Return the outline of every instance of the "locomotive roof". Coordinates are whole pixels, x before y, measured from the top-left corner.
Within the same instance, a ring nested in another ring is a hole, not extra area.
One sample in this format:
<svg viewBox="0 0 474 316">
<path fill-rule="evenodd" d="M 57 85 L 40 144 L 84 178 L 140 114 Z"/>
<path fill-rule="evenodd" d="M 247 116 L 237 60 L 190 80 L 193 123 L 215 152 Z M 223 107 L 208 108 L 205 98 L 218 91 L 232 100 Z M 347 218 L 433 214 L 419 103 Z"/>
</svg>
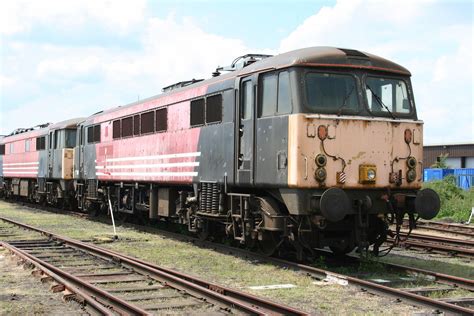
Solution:
<svg viewBox="0 0 474 316">
<path fill-rule="evenodd" d="M 251 72 L 260 71 L 269 68 L 279 69 L 294 66 L 309 66 L 332 67 L 345 67 L 358 68 L 397 73 L 405 75 L 411 75 L 407 69 L 393 62 L 378 56 L 356 50 L 331 47 L 310 47 L 292 51 L 261 60 L 242 69 L 240 75 Z"/>
<path fill-rule="evenodd" d="M 0 142 L 5 142 L 16 141 L 29 138 L 42 136 L 47 135 L 50 130 L 58 129 L 75 128 L 77 127 L 77 125 L 85 120 L 85 118 L 75 118 L 48 125 L 41 128 L 27 130 L 27 131 L 16 134 L 0 137 Z"/>
<path fill-rule="evenodd" d="M 87 122 L 96 117 L 122 110 L 128 107 L 143 103 L 179 92 L 223 81 L 237 77 L 241 77 L 253 73 L 263 71 L 268 71 L 295 66 L 322 67 L 331 67 L 363 69 L 411 76 L 411 73 L 405 68 L 391 61 L 372 54 L 355 50 L 331 47 L 308 47 L 284 53 L 257 61 L 244 68 L 202 81 L 166 92 L 122 106 L 116 107 L 99 112 L 92 115 L 85 120 Z"/>
<path fill-rule="evenodd" d="M 48 128 L 50 130 L 59 129 L 76 128 L 78 124 L 84 121 L 86 119 L 81 117 L 79 118 L 75 118 L 63 121 L 49 125 Z"/>
</svg>

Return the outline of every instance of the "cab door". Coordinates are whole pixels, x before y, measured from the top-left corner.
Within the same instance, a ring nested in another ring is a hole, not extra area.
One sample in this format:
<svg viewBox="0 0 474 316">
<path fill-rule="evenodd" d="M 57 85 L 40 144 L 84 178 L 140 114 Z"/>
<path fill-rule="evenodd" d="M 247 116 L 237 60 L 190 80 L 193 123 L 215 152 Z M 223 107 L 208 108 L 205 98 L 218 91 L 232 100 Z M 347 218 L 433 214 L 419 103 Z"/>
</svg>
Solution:
<svg viewBox="0 0 474 316">
<path fill-rule="evenodd" d="M 52 178 L 53 177 L 54 157 L 54 145 L 53 147 L 54 139 L 54 131 L 50 131 L 49 133 L 48 140 L 48 149 L 47 147 L 48 153 L 48 172 L 47 176 L 48 178 Z"/>
<path fill-rule="evenodd" d="M 79 159 L 78 167 L 79 165 L 78 176 L 79 178 L 83 178 L 84 174 L 84 150 L 85 134 L 85 130 L 83 125 L 81 125 L 79 130 L 79 134 L 78 151 L 78 161 Z"/>
<path fill-rule="evenodd" d="M 239 99 L 236 116 L 236 164 L 236 183 L 242 185 L 254 185 L 255 164 L 254 153 L 255 143 L 255 81 L 253 77 L 247 77 L 242 79 L 241 80 L 239 90 L 237 90 L 238 98 Z"/>
</svg>

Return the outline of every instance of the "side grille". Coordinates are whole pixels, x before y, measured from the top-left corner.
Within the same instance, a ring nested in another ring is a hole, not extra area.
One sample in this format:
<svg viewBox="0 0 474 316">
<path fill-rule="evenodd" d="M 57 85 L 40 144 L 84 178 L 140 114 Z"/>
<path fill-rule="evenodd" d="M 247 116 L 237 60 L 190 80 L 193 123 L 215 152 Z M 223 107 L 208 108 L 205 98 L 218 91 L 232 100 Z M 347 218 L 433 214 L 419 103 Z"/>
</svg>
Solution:
<svg viewBox="0 0 474 316">
<path fill-rule="evenodd" d="M 219 213 L 219 206 L 220 188 L 218 183 L 212 182 L 200 182 L 200 199 L 199 203 L 201 212 L 212 213 Z"/>
<path fill-rule="evenodd" d="M 46 179 L 44 178 L 38 178 L 38 192 L 43 193 L 47 192 L 46 191 Z"/>
<path fill-rule="evenodd" d="M 98 197 L 98 181 L 93 179 L 89 179 L 87 183 L 88 184 L 87 189 L 88 198 L 95 199 L 99 198 Z"/>
</svg>

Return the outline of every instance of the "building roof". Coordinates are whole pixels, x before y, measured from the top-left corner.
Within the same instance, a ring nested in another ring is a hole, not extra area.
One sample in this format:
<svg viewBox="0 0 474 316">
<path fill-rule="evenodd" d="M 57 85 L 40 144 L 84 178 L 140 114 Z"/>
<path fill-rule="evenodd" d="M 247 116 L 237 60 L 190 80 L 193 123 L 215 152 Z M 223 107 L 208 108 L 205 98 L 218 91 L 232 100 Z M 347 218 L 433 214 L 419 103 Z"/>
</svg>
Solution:
<svg viewBox="0 0 474 316">
<path fill-rule="evenodd" d="M 470 146 L 468 145 L 474 146 L 474 142 L 453 142 L 451 143 L 441 143 L 429 144 L 425 144 L 424 147 L 436 147 L 453 146 Z"/>
</svg>

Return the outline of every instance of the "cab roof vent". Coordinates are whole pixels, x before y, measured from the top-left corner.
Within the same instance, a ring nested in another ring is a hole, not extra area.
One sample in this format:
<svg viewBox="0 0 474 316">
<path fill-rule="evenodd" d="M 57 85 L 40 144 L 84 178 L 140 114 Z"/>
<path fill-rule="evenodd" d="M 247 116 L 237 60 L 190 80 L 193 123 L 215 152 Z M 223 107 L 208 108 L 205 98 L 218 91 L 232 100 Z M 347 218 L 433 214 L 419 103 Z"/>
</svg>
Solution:
<svg viewBox="0 0 474 316">
<path fill-rule="evenodd" d="M 357 50 L 350 49 L 338 48 L 339 50 L 343 51 L 346 55 L 347 57 L 364 58 L 368 59 L 369 57 L 363 53 Z"/>
</svg>

